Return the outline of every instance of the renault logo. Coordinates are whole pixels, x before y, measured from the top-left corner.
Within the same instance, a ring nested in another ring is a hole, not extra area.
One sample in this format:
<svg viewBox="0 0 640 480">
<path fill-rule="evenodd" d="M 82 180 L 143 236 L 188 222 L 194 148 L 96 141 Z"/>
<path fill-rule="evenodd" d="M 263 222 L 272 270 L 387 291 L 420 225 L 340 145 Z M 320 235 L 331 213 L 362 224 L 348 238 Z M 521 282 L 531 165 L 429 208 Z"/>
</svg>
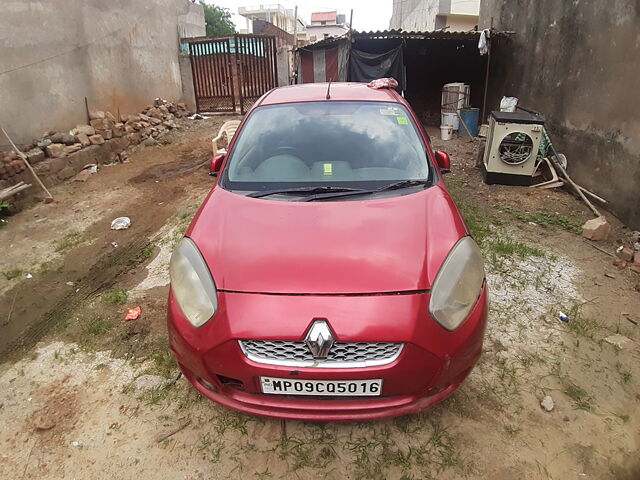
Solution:
<svg viewBox="0 0 640 480">
<path fill-rule="evenodd" d="M 319 319 L 314 321 L 305 338 L 305 342 L 314 358 L 317 359 L 326 359 L 335 341 L 332 332 L 326 320 Z"/>
</svg>

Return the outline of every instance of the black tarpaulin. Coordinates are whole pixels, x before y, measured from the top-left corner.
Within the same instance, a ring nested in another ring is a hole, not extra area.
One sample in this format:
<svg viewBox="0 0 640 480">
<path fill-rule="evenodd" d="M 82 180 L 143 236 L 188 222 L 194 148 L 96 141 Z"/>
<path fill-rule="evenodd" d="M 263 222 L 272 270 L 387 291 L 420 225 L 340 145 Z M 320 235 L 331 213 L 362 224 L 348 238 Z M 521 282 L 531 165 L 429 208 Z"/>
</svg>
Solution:
<svg viewBox="0 0 640 480">
<path fill-rule="evenodd" d="M 376 79 L 387 77 L 393 77 L 399 82 L 398 90 L 405 90 L 405 80 L 402 45 L 383 53 L 370 53 L 362 51 L 356 49 L 352 49 L 349 63 L 349 80 L 355 82 L 369 82 Z"/>
</svg>

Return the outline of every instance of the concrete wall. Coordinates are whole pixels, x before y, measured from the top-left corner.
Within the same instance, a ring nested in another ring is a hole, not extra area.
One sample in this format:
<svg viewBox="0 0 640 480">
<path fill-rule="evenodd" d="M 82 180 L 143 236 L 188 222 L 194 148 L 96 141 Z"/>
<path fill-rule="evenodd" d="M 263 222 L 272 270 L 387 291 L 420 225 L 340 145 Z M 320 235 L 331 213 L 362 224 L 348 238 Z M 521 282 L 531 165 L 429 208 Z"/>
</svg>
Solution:
<svg viewBox="0 0 640 480">
<path fill-rule="evenodd" d="M 183 97 L 178 58 L 178 36 L 181 30 L 192 34 L 205 32 L 202 7 L 185 0 L 146 0 L 142 2 L 121 0 L 2 0 L 0 19 L 0 122 L 17 143 L 27 143 L 49 129 L 64 131 L 86 121 L 85 96 L 90 108 L 125 113 L 138 112 L 158 96 L 171 100 L 179 100 Z M 198 27 L 198 17 L 203 20 Z"/>
<path fill-rule="evenodd" d="M 407 31 L 431 31 L 435 29 L 435 22 L 436 16 L 439 12 L 440 0 L 394 0 L 393 3 L 392 17 L 390 21 L 390 29 L 401 29 Z"/>
<path fill-rule="evenodd" d="M 408 31 L 430 31 L 449 26 L 449 31 L 467 31 L 473 28 L 477 23 L 477 18 L 479 10 L 480 0 L 394 0 L 390 28 Z"/>
<path fill-rule="evenodd" d="M 632 228 L 640 229 L 640 95 L 636 92 L 640 73 L 640 4 L 635 0 L 618 0 L 614 2 L 588 1 L 559 2 L 552 0 L 483 0 L 480 15 L 480 27 L 490 26 L 492 16 L 494 28 L 516 32 L 511 42 L 498 44 L 493 52 L 490 108 L 496 108 L 502 95 L 519 96 L 521 105 L 543 112 L 548 120 L 547 126 L 557 149 L 568 156 L 570 174 L 582 185 L 609 200 L 611 210 Z"/>
</svg>

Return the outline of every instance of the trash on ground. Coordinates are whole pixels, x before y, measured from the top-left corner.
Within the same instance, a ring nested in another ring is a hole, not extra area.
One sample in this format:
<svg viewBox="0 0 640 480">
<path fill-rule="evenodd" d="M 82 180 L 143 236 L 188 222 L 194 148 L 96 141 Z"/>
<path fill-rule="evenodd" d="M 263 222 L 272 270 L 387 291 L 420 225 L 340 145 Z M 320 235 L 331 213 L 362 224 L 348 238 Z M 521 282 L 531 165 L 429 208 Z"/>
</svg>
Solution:
<svg viewBox="0 0 640 480">
<path fill-rule="evenodd" d="M 570 319 L 567 315 L 562 312 L 559 312 L 559 318 L 561 321 L 566 323 L 570 321 Z"/>
<path fill-rule="evenodd" d="M 65 283 L 67 284 L 66 285 L 70 286 L 74 286 L 74 282 L 70 281 L 69 281 Z"/>
<path fill-rule="evenodd" d="M 554 410 L 555 405 L 553 400 L 551 396 L 548 395 L 544 397 L 540 403 L 540 405 L 546 412 L 550 412 Z"/>
<path fill-rule="evenodd" d="M 135 320 L 139 318 L 141 314 L 141 307 L 136 307 L 127 309 L 127 313 L 125 317 L 125 320 L 129 321 L 131 320 Z"/>
<path fill-rule="evenodd" d="M 200 120 L 205 118 L 202 115 L 195 113 L 193 115 L 186 117 L 192 120 Z"/>
<path fill-rule="evenodd" d="M 33 278 L 32 274 L 28 273 L 25 275 L 25 278 L 29 279 Z"/>
<path fill-rule="evenodd" d="M 116 230 L 128 229 L 131 225 L 131 221 L 129 217 L 118 217 L 113 220 L 111 225 L 111 229 Z"/>
<path fill-rule="evenodd" d="M 114 248 L 117 248 L 118 246 L 117 242 L 111 242 L 111 246 Z"/>
<path fill-rule="evenodd" d="M 73 441 L 69 444 L 71 444 L 71 446 L 79 448 L 83 446 L 82 442 L 78 441 Z"/>
<path fill-rule="evenodd" d="M 635 342 L 624 335 L 616 334 L 605 338 L 604 341 L 618 348 L 618 349 L 622 349 L 626 348 L 630 346 Z"/>
</svg>

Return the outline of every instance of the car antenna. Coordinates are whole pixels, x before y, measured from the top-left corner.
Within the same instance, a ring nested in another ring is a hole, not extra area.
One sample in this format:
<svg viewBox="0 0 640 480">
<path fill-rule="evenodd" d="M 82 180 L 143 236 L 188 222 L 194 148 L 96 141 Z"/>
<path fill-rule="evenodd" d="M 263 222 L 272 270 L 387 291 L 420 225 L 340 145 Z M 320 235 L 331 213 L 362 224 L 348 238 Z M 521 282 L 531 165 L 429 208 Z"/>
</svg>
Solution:
<svg viewBox="0 0 640 480">
<path fill-rule="evenodd" d="M 326 95 L 326 99 L 329 100 L 331 98 L 330 95 L 331 79 L 330 77 L 329 81 Z"/>
</svg>

